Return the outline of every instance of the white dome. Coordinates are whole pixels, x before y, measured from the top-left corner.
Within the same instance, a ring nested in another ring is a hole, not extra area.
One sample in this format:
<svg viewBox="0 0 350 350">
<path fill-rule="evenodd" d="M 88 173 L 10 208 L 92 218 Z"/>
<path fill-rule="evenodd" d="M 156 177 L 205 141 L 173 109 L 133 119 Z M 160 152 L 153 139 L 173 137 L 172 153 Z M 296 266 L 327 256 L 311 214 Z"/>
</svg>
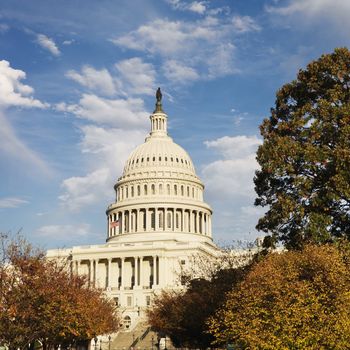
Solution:
<svg viewBox="0 0 350 350">
<path fill-rule="evenodd" d="M 137 147 L 131 154 L 128 159 L 124 168 L 123 177 L 128 176 L 136 172 L 140 172 L 153 170 L 155 169 L 165 171 L 174 171 L 188 174 L 194 176 L 196 176 L 194 167 L 191 159 L 186 151 L 182 147 L 175 143 L 173 141 L 170 137 L 156 137 L 152 136 L 146 139 L 146 142 Z"/>
</svg>

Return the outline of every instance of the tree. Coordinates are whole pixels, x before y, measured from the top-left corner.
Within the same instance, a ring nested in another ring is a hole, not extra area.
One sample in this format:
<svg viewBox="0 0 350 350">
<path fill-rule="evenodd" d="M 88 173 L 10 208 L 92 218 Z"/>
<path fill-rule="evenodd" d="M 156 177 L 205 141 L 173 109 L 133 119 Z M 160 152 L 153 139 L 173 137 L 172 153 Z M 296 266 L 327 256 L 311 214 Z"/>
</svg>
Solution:
<svg viewBox="0 0 350 350">
<path fill-rule="evenodd" d="M 181 279 L 186 282 L 186 288 L 176 291 L 164 291 L 153 299 L 153 306 L 148 312 L 148 319 L 153 329 L 158 332 L 168 335 L 176 347 L 198 348 L 205 349 L 211 346 L 214 337 L 208 333 L 207 320 L 225 301 L 225 294 L 232 289 L 233 286 L 242 280 L 248 268 L 253 255 L 249 252 L 233 255 L 228 251 L 216 259 L 200 256 L 196 256 L 191 267 L 198 266 L 182 272 Z"/>
<path fill-rule="evenodd" d="M 279 253 L 272 253 L 255 265 L 247 275 L 244 281 L 235 288 L 228 294 L 226 303 L 209 321 L 209 327 L 211 334 L 215 336 L 218 343 L 227 342 L 232 343 L 236 349 L 257 349 L 261 350 L 276 349 L 312 350 L 329 349 L 340 350 L 349 348 L 350 338 L 350 300 L 349 249 L 339 249 L 333 245 L 307 246 L 301 251 L 291 251 Z"/>
<path fill-rule="evenodd" d="M 300 70 L 297 79 L 285 85 L 277 92 L 275 108 L 271 109 L 271 116 L 263 121 L 260 130 L 264 140 L 257 153 L 257 160 L 261 167 L 254 180 L 257 194 L 255 205 L 270 207 L 258 223 L 256 229 L 271 233 L 270 245 L 279 240 L 285 243 L 288 248 L 300 248 L 306 243 L 331 241 L 338 237 L 350 238 L 350 52 L 345 48 L 338 48 L 331 54 L 324 55 L 319 59 L 310 63 L 305 70 Z"/>
<path fill-rule="evenodd" d="M 79 341 L 91 339 L 96 334 L 102 334 L 115 331 L 118 327 L 119 321 L 115 308 L 115 304 L 104 297 L 102 291 L 89 286 L 85 277 L 75 275 L 70 273 L 65 263 L 57 260 L 48 260 L 43 252 L 34 248 L 24 240 L 20 238 L 9 241 L 2 235 L 2 246 L 0 270 L 0 344 L 5 344 L 11 349 L 23 349 L 33 345 L 35 341 L 40 341 L 46 349 L 55 347 L 59 345 L 64 346 Z"/>
</svg>

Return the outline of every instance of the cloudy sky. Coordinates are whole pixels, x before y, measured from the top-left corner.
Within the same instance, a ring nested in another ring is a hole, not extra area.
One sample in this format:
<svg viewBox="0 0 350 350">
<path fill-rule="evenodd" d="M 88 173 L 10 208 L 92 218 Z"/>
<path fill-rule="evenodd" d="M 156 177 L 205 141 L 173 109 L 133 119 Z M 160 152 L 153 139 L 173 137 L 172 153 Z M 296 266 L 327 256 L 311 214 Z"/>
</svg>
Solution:
<svg viewBox="0 0 350 350">
<path fill-rule="evenodd" d="M 149 115 L 153 110 L 155 89 L 160 86 L 163 92 L 163 105 L 169 117 L 169 131 L 174 140 L 189 152 L 206 187 L 205 199 L 214 209 L 213 228 L 215 241 L 222 244 L 237 240 L 252 240 L 260 234 L 253 229 L 263 209 L 254 207 L 253 175 L 256 168 L 255 151 L 260 143 L 259 126 L 274 104 L 276 89 L 296 76 L 297 71 L 310 61 L 340 46 L 350 46 L 350 0 L 235 0 L 195 1 L 173 0 L 60 0 L 0 0 L 0 231 L 16 233 L 20 229 L 32 242 L 45 248 L 104 242 L 106 234 L 105 208 L 114 200 L 113 185 L 121 173 L 128 154 L 143 141 L 149 129 Z"/>
</svg>

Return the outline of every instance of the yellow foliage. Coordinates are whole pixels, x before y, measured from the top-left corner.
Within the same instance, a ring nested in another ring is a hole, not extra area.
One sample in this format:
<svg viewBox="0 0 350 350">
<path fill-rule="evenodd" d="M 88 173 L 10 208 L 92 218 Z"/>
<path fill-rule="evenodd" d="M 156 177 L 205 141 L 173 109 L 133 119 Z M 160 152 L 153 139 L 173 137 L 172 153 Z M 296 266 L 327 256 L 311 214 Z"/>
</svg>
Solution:
<svg viewBox="0 0 350 350">
<path fill-rule="evenodd" d="M 279 253 L 272 253 L 254 267 L 248 274 L 245 280 L 235 289 L 228 294 L 226 304 L 209 321 L 210 333 L 214 335 L 217 343 L 234 343 L 237 349 L 280 349 L 293 349 L 314 350 L 329 349 L 340 350 L 349 349 L 350 339 L 350 291 L 349 252 L 345 249 L 341 250 L 333 246 L 307 246 L 303 251 L 294 251 Z"/>
</svg>

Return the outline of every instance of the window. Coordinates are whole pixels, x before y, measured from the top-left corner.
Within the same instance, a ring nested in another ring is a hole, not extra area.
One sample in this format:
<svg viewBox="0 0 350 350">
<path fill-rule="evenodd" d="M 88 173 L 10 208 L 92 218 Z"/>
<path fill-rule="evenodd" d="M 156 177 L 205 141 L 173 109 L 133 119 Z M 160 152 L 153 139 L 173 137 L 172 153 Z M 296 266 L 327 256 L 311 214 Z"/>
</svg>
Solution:
<svg viewBox="0 0 350 350">
<path fill-rule="evenodd" d="M 125 195 L 127 199 L 128 197 L 128 187 L 126 187 L 125 191 Z"/>
<path fill-rule="evenodd" d="M 131 324 L 131 320 L 130 316 L 125 316 L 123 320 L 123 325 L 125 329 L 129 329 Z"/>
<path fill-rule="evenodd" d="M 162 195 L 163 193 L 163 189 L 162 184 L 159 184 L 159 194 Z"/>
<path fill-rule="evenodd" d="M 187 187 L 187 195 L 189 198 L 190 194 L 190 189 L 188 185 Z"/>
<path fill-rule="evenodd" d="M 144 188 L 144 195 L 147 195 L 147 186 L 145 183 Z"/>
<path fill-rule="evenodd" d="M 146 296 L 146 305 L 149 306 L 151 305 L 151 297 L 150 296 Z"/>
<path fill-rule="evenodd" d="M 185 265 L 186 263 L 186 261 L 185 260 L 181 260 L 181 265 Z"/>
<path fill-rule="evenodd" d="M 141 162 L 143 163 L 144 159 L 145 158 L 141 158 Z"/>
<path fill-rule="evenodd" d="M 155 185 L 153 184 L 152 183 L 151 188 L 152 195 L 155 195 Z"/>
<path fill-rule="evenodd" d="M 176 213 L 176 228 L 179 229 L 179 213 Z"/>
<path fill-rule="evenodd" d="M 181 196 L 184 196 L 184 187 L 185 186 L 181 185 Z"/>
<path fill-rule="evenodd" d="M 153 158 L 153 162 L 154 162 L 156 158 L 154 156 Z"/>
<path fill-rule="evenodd" d="M 161 161 L 161 157 L 159 157 L 159 161 Z"/>
<path fill-rule="evenodd" d="M 137 188 L 137 195 L 140 196 L 140 191 L 141 193 L 140 189 L 140 185 L 138 185 Z"/>
<path fill-rule="evenodd" d="M 174 194 L 177 195 L 177 185 L 174 185 Z"/>
<path fill-rule="evenodd" d="M 132 296 L 127 296 L 127 306 L 130 307 L 132 306 Z"/>
<path fill-rule="evenodd" d="M 170 184 L 167 184 L 167 194 L 170 195 Z"/>
<path fill-rule="evenodd" d="M 131 197 L 134 197 L 134 188 L 132 185 L 131 190 Z"/>
<path fill-rule="evenodd" d="M 115 297 L 113 298 L 116 306 L 120 305 L 119 304 L 119 298 L 117 297 Z"/>
</svg>

